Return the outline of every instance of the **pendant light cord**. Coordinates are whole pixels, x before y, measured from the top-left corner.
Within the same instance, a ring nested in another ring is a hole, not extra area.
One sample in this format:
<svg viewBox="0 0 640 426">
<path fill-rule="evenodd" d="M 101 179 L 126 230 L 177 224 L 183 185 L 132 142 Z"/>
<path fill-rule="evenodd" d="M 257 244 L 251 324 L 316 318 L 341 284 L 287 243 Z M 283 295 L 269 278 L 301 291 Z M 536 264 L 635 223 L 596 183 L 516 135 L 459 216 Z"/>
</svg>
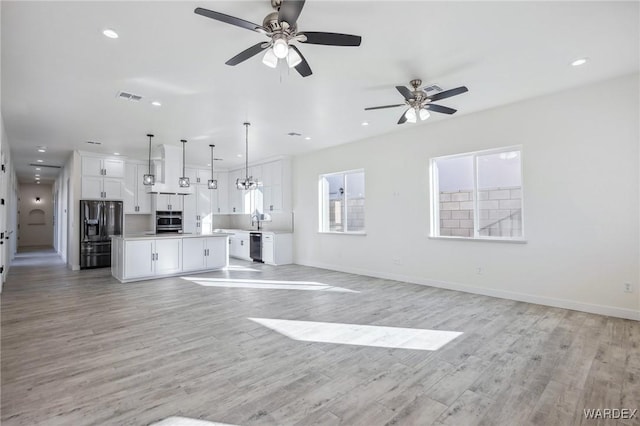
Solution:
<svg viewBox="0 0 640 426">
<path fill-rule="evenodd" d="M 249 121 L 244 123 L 244 124 L 246 128 L 246 139 L 245 137 L 246 142 L 246 146 L 245 163 L 245 174 L 247 184 L 249 182 L 248 169 L 248 129 L 250 125 Z"/>
<path fill-rule="evenodd" d="M 187 141 L 185 140 L 181 140 L 181 141 L 183 145 L 183 172 L 182 174 L 184 178 L 186 176 L 185 171 L 186 171 L 185 166 L 185 145 Z"/>
<path fill-rule="evenodd" d="M 154 135 L 150 134 L 146 135 L 149 137 L 149 145 L 148 164 L 148 173 L 150 176 L 151 172 L 150 168 L 151 166 L 151 158 L 150 160 L 151 152 L 151 141 Z"/>
</svg>

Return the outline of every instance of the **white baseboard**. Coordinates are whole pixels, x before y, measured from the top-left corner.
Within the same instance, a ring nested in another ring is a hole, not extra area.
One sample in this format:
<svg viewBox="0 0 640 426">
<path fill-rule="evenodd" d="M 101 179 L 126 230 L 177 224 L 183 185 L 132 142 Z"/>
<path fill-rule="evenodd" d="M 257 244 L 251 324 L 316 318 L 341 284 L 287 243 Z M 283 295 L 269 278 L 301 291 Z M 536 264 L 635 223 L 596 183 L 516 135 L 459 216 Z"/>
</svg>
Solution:
<svg viewBox="0 0 640 426">
<path fill-rule="evenodd" d="M 361 275 L 410 283 L 482 295 L 530 303 L 597 314 L 640 321 L 640 311 L 605 305 L 600 305 L 563 299 L 552 298 L 524 293 L 506 291 L 497 289 L 479 287 L 460 283 L 430 280 L 423 278 L 383 272 L 366 270 L 316 262 L 309 262 L 296 260 L 294 263 L 301 265 Z"/>
</svg>

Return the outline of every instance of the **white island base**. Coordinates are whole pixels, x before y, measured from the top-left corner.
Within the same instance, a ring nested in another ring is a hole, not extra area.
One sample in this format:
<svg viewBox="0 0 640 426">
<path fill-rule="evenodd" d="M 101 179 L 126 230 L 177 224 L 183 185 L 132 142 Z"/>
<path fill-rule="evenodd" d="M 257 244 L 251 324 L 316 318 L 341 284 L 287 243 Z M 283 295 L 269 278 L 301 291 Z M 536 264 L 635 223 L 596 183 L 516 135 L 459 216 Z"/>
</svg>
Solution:
<svg viewBox="0 0 640 426">
<path fill-rule="evenodd" d="M 121 282 L 128 282 L 221 269 L 228 266 L 229 253 L 228 234 L 219 233 L 204 235 L 167 234 L 124 236 L 116 236 L 112 237 L 111 271 L 113 276 Z"/>
</svg>

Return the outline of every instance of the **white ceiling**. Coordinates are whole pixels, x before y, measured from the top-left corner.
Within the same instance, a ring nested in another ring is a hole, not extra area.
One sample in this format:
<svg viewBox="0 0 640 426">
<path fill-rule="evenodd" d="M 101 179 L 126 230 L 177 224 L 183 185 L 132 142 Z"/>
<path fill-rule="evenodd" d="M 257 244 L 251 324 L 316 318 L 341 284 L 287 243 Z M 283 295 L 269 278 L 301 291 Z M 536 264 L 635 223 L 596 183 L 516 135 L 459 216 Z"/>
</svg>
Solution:
<svg viewBox="0 0 640 426">
<path fill-rule="evenodd" d="M 154 143 L 179 144 L 179 139 L 187 139 L 187 163 L 207 166 L 210 142 L 216 144 L 217 167 L 228 168 L 243 164 L 244 121 L 250 121 L 250 160 L 301 153 L 395 131 L 412 124 L 396 125 L 403 108 L 364 112 L 365 107 L 403 102 L 394 85 L 407 85 L 411 78 L 422 78 L 425 84 L 438 83 L 444 90 L 466 84 L 470 92 L 438 102 L 460 110 L 452 117 L 435 113 L 423 125 L 469 113 L 639 70 L 639 2 L 545 2 L 307 1 L 297 24 L 300 30 L 350 33 L 363 36 L 360 48 L 299 45 L 315 74 L 303 79 L 294 70 L 265 68 L 259 55 L 233 68 L 223 62 L 265 37 L 260 34 L 193 14 L 195 7 L 207 8 L 261 24 L 271 8 L 268 0 L 253 1 L 33 2 L 2 0 L 2 114 L 20 181 L 32 181 L 34 170 L 28 165 L 40 157 L 47 164 L 63 165 L 72 149 L 109 153 L 118 152 L 134 158 L 146 158 L 149 131 L 156 135 Z M 145 96 L 141 102 L 133 103 L 115 98 L 120 90 Z M 585 55 L 591 59 L 585 66 L 573 68 L 568 62 Z M 121 36 L 114 41 L 101 35 L 105 28 L 114 28 Z M 35 152 L 39 145 L 48 147 L 46 155 Z M 162 108 L 149 105 L 152 100 L 162 101 Z M 88 140 L 103 142 L 99 147 L 86 144 Z M 301 133 L 302 137 L 286 136 L 290 131 Z M 42 175 L 51 178 L 55 171 Z"/>
</svg>

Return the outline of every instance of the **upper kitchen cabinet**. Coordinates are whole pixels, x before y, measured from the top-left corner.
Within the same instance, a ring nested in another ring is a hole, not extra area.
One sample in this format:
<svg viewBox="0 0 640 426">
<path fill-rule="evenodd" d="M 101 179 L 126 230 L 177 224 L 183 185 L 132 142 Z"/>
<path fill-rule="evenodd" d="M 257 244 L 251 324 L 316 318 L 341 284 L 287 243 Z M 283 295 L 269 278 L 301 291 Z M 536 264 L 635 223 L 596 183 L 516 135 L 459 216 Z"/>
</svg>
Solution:
<svg viewBox="0 0 640 426">
<path fill-rule="evenodd" d="M 103 199 L 118 200 L 123 199 L 124 160 L 96 156 L 94 155 L 82 155 L 81 160 L 81 169 L 82 173 L 81 186 L 81 199 Z"/>
<path fill-rule="evenodd" d="M 191 167 L 187 167 L 185 170 L 186 176 L 189 177 L 191 185 L 206 185 L 211 178 L 211 173 L 210 169 L 195 168 Z"/>
<path fill-rule="evenodd" d="M 175 194 L 158 194 L 154 196 L 155 198 L 155 211 L 183 211 L 183 196 Z M 193 193 L 187 196 L 193 197 Z"/>
<path fill-rule="evenodd" d="M 229 213 L 229 177 L 227 172 L 215 172 L 214 177 L 217 181 L 217 190 L 214 190 L 214 193 L 212 197 L 214 201 L 213 205 L 214 209 L 214 214 L 225 214 Z"/>
<path fill-rule="evenodd" d="M 289 159 L 284 159 L 262 164 L 262 202 L 263 212 L 266 213 L 291 210 L 291 163 Z"/>
<path fill-rule="evenodd" d="M 102 157 L 86 156 L 82 155 L 82 176 L 102 176 L 114 178 L 124 178 L 125 172 L 125 164 L 123 160 Z"/>
<path fill-rule="evenodd" d="M 151 194 L 147 193 L 146 187 L 143 183 L 143 175 L 148 173 L 148 168 L 147 164 L 141 163 L 127 162 L 125 165 L 125 173 L 123 197 L 123 205 L 125 214 L 151 214 Z"/>
</svg>

